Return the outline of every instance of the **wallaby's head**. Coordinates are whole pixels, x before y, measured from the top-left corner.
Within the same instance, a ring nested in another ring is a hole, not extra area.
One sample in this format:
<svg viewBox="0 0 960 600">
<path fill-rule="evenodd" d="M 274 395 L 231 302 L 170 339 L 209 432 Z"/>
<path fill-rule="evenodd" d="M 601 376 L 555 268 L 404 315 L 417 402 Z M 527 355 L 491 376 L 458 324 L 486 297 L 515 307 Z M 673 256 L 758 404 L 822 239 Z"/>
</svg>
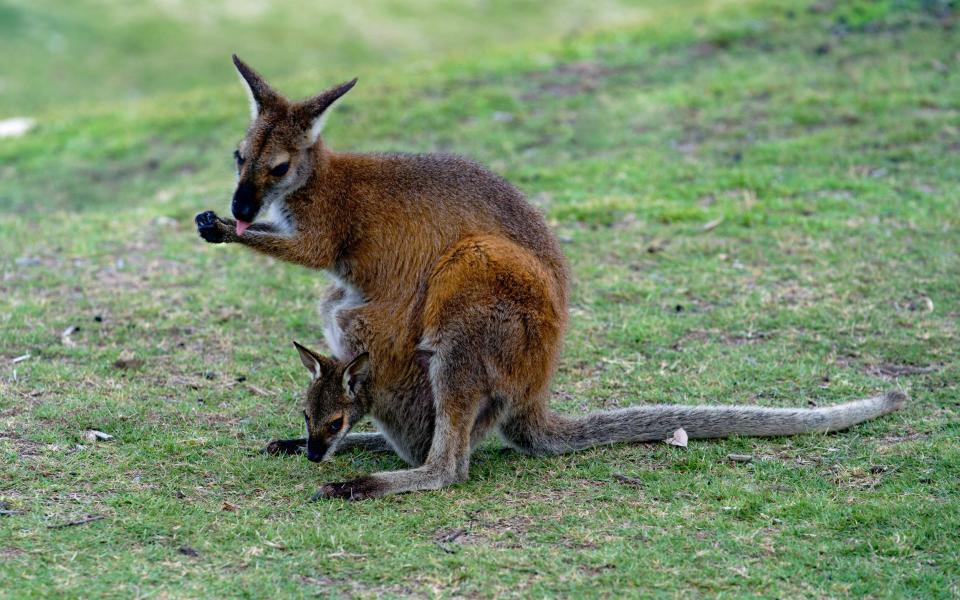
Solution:
<svg viewBox="0 0 960 600">
<path fill-rule="evenodd" d="M 311 374 L 312 380 L 306 394 L 303 412 L 307 429 L 307 458 L 313 462 L 318 462 L 333 455 L 336 448 L 349 431 L 364 415 L 367 395 L 366 384 L 369 374 L 369 358 L 367 353 L 361 354 L 345 365 L 320 355 L 294 341 L 302 362 Z"/>
<path fill-rule="evenodd" d="M 237 221 L 237 234 L 241 235 L 259 215 L 266 215 L 271 205 L 304 185 L 311 174 L 313 153 L 329 110 L 334 103 L 355 85 L 357 79 L 341 84 L 303 101 L 291 102 L 272 89 L 259 74 L 234 55 L 233 61 L 249 95 L 252 122 L 245 136 L 236 149 L 235 154 L 238 176 L 238 184 L 232 200 L 232 212 Z"/>
</svg>

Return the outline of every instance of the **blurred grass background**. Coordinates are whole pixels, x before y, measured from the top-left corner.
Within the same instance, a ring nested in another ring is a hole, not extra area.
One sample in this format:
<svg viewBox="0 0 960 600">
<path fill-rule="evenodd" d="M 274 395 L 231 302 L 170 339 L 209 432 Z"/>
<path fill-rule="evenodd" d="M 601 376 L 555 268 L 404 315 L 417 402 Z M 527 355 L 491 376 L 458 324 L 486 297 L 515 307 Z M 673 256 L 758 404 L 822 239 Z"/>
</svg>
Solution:
<svg viewBox="0 0 960 600">
<path fill-rule="evenodd" d="M 66 2 L 1 0 L 0 13 L 0 118 L 31 117 L 35 127 L 0 142 L 0 597 L 745 597 L 957 597 L 960 568 L 960 420 L 958 416 L 960 289 L 960 44 L 954 0 L 733 0 L 557 2 Z M 248 122 L 247 100 L 228 59 L 236 51 L 290 96 L 303 96 L 357 74 L 361 81 L 332 114 L 325 136 L 333 149 L 459 152 L 477 158 L 518 185 L 547 216 L 574 269 L 571 328 L 555 384 L 554 405 L 568 413 L 647 402 L 742 403 L 775 406 L 827 405 L 899 387 L 913 398 L 906 411 L 835 435 L 695 442 L 685 451 L 663 445 L 619 446 L 540 460 L 500 454 L 493 440 L 475 455 L 471 481 L 445 490 L 353 504 L 305 502 L 320 483 L 401 466 L 395 458 L 354 452 L 322 465 L 255 455 L 268 438 L 297 435 L 304 374 L 289 339 L 323 348 L 315 308 L 326 282 L 322 275 L 229 247 L 209 247 L 196 237 L 192 216 L 203 209 L 226 210 L 235 180 L 231 152 Z M 115 435 L 110 442 L 90 443 L 82 435 L 90 427 Z M 104 519 L 75 527 L 53 528 L 91 515 Z M 728 453 L 753 454 L 750 464 L 730 463 Z"/>
<path fill-rule="evenodd" d="M 5 58 L 0 85 L 0 115 L 107 103 L 112 105 L 164 93 L 215 87 L 235 81 L 228 58 L 235 51 L 280 84 L 288 77 L 309 75 L 314 81 L 342 80 L 372 69 L 403 68 L 410 65 L 477 56 L 502 45 L 534 47 L 539 43 L 610 25 L 647 22 L 665 13 L 683 12 L 687 6 L 722 5 L 730 2 L 671 2 L 669 7 L 656 7 L 647 2 L 617 0 L 540 2 L 532 0 L 454 0 L 323 2 L 231 0 L 196 2 L 185 0 L 83 0 L 76 2 L 49 0 L 4 0 L 0 5 L 0 52 Z"/>
</svg>

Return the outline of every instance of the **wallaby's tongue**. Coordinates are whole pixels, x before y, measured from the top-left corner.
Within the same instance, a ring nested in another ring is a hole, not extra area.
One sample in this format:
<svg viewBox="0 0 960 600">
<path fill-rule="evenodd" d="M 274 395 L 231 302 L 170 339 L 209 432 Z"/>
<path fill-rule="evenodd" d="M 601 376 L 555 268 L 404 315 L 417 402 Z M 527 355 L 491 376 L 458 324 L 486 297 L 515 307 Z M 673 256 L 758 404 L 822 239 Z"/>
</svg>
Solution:
<svg viewBox="0 0 960 600">
<path fill-rule="evenodd" d="M 237 220 L 236 225 L 236 231 L 237 235 L 242 236 L 245 231 L 250 227 L 251 223 L 240 220 Z"/>
</svg>

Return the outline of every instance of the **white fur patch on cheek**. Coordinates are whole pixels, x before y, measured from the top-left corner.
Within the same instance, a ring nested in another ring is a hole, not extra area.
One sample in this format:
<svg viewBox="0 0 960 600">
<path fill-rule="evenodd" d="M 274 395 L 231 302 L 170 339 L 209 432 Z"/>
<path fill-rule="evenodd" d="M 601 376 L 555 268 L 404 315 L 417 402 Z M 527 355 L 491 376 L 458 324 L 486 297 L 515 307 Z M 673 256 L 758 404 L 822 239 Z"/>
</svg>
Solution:
<svg viewBox="0 0 960 600">
<path fill-rule="evenodd" d="M 343 426 L 338 434 L 330 443 L 322 458 L 324 461 L 332 459 L 336 451 L 343 439 L 349 431 L 349 426 L 345 421 Z"/>
</svg>

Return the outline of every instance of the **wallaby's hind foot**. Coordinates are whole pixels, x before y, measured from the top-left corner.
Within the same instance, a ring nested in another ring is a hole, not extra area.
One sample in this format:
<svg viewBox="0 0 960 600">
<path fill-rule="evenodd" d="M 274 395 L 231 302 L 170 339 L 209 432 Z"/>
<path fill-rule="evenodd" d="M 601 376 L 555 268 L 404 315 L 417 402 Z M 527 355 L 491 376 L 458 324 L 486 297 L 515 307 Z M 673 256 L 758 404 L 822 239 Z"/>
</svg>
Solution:
<svg viewBox="0 0 960 600">
<path fill-rule="evenodd" d="M 466 473 L 458 474 L 452 469 L 446 469 L 439 465 L 428 463 L 416 468 L 376 473 L 360 477 L 350 481 L 326 484 L 312 496 L 313 500 L 336 498 L 354 501 L 407 492 L 439 489 L 467 479 Z"/>
</svg>

